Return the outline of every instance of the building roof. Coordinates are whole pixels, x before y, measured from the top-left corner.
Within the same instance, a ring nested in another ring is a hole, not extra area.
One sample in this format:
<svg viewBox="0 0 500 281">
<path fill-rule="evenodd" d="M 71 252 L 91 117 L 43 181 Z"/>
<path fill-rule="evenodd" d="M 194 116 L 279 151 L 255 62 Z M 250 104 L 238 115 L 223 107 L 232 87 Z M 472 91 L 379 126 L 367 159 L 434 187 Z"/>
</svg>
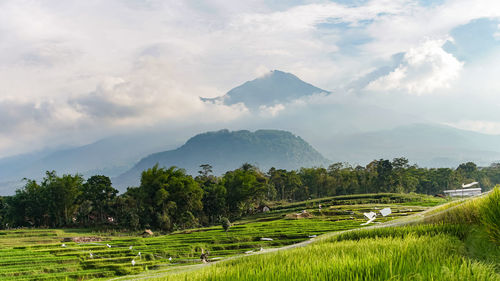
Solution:
<svg viewBox="0 0 500 281">
<path fill-rule="evenodd" d="M 467 189 L 461 189 L 447 190 L 442 191 L 446 193 L 462 192 L 466 192 L 481 191 L 481 188 L 471 188 Z"/>
</svg>

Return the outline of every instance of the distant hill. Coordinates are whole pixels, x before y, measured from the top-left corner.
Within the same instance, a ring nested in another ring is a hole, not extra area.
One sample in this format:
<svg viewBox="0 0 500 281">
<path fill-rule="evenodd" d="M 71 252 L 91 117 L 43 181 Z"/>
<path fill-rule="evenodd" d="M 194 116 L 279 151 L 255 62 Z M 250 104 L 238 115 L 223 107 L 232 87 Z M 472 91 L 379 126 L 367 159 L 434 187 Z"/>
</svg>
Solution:
<svg viewBox="0 0 500 281">
<path fill-rule="evenodd" d="M 347 161 L 364 165 L 372 160 L 382 158 L 389 159 L 395 157 L 406 157 L 413 163 L 426 167 L 455 167 L 462 163 L 472 161 L 481 166 L 487 166 L 494 162 L 500 161 L 500 136 L 483 134 L 459 129 L 444 125 L 430 124 L 413 124 L 397 127 L 393 129 L 345 135 L 339 135 L 322 144 L 316 145 L 326 156 L 335 161 Z"/>
<path fill-rule="evenodd" d="M 261 106 L 270 106 L 298 99 L 302 97 L 308 96 L 319 93 L 331 93 L 303 81 L 293 74 L 284 72 L 278 70 L 274 70 L 263 76 L 247 82 L 230 90 L 227 94 L 221 97 L 213 98 L 200 98 L 204 101 L 221 101 L 227 105 L 232 105 L 238 103 L 244 103 L 246 107 L 253 109 L 257 109 Z"/>
<path fill-rule="evenodd" d="M 264 171 L 272 167 L 290 169 L 296 169 L 302 167 L 327 166 L 330 162 L 301 138 L 287 131 L 271 130 L 260 130 L 253 132 L 244 130 L 236 131 L 221 130 L 216 132 L 210 132 L 197 135 L 188 140 L 184 145 L 174 150 L 161 152 L 150 155 L 142 159 L 130 170 L 113 180 L 114 185 L 120 187 L 139 185 L 141 172 L 153 166 L 157 163 L 161 166 L 169 167 L 174 165 L 178 167 L 186 169 L 189 174 L 196 175 L 201 164 L 209 164 L 213 166 L 214 173 L 218 175 L 230 170 L 236 169 L 246 162 L 256 165 Z"/>
</svg>

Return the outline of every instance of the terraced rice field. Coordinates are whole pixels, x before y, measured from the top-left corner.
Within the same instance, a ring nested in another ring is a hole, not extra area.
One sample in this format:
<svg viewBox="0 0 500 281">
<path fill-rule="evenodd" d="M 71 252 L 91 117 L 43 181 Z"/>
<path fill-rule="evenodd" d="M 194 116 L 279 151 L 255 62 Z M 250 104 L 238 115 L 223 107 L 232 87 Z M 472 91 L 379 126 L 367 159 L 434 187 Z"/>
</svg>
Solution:
<svg viewBox="0 0 500 281">
<path fill-rule="evenodd" d="M 417 280 L 448 281 L 452 280 L 469 281 L 500 281 L 500 230 L 500 186 L 490 193 L 437 208 L 423 214 L 377 226 L 350 231 L 329 233 L 304 246 L 262 254 L 256 254 L 228 260 L 208 266 L 153 274 L 149 273 L 142 274 L 139 278 L 154 281 L 176 281 L 189 280 L 196 281 L 269 280 L 278 281 L 301 280 L 320 281 L 324 280 L 369 281 L 403 280 L 412 281 Z M 137 280 L 134 278 L 124 278 L 120 280 Z"/>
<path fill-rule="evenodd" d="M 319 200 L 271 207 L 271 212 L 258 214 L 236 222 L 227 233 L 219 226 L 187 230 L 165 235 L 149 237 L 142 237 L 136 234 L 120 233 L 103 233 L 81 230 L 25 229 L 0 231 L 0 280 L 82 280 L 109 279 L 113 277 L 134 274 L 144 271 L 161 269 L 166 270 L 175 265 L 186 265 L 200 263 L 199 257 L 202 249 L 209 252 L 209 259 L 216 260 L 252 251 L 289 245 L 307 240 L 313 236 L 335 231 L 357 228 L 364 222 L 363 212 L 390 207 L 393 212 L 390 216 L 377 218 L 376 222 L 382 222 L 425 210 L 428 207 L 407 205 L 434 205 L 444 201 L 426 197 L 412 202 L 400 196 L 389 200 L 387 195 L 378 199 L 374 195 L 367 198 L 330 198 Z M 66 237 L 99 237 L 102 241 L 90 243 L 61 242 Z M 313 216 L 307 218 L 292 219 L 286 214 L 294 214 L 305 210 Z M 373 203 L 382 200 L 390 204 Z M 321 202 L 322 209 L 317 208 Z M 271 238 L 264 241 L 260 238 Z M 347 203 L 351 205 L 338 205 Z"/>
</svg>

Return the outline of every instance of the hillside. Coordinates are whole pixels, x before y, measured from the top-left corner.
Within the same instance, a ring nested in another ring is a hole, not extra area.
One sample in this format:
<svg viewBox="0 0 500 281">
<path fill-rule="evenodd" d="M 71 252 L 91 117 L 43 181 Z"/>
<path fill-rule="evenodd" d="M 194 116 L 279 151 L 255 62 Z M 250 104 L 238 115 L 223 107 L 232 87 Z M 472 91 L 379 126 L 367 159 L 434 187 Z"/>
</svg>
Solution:
<svg viewBox="0 0 500 281">
<path fill-rule="evenodd" d="M 222 101 L 225 105 L 230 105 L 238 103 L 243 103 L 247 107 L 251 109 L 256 109 L 260 106 L 270 106 L 281 103 L 287 102 L 307 96 L 319 93 L 331 93 L 303 81 L 293 74 L 284 72 L 275 69 L 266 75 L 247 82 L 230 90 L 227 94 L 221 97 L 211 99 L 209 98 L 202 98 L 203 101 Z"/>
<path fill-rule="evenodd" d="M 201 164 L 212 164 L 214 174 L 221 174 L 229 170 L 236 169 L 246 162 L 256 165 L 264 171 L 272 167 L 290 169 L 296 169 L 301 167 L 326 166 L 330 162 L 301 138 L 289 132 L 276 130 L 260 130 L 252 132 L 244 130 L 236 131 L 221 130 L 216 132 L 210 132 L 197 135 L 188 140 L 185 144 L 177 149 L 152 154 L 142 159 L 130 170 L 113 180 L 114 186 L 123 187 L 139 184 L 141 172 L 153 166 L 157 163 L 161 166 L 175 166 L 186 169 L 188 173 L 196 175 Z"/>
</svg>

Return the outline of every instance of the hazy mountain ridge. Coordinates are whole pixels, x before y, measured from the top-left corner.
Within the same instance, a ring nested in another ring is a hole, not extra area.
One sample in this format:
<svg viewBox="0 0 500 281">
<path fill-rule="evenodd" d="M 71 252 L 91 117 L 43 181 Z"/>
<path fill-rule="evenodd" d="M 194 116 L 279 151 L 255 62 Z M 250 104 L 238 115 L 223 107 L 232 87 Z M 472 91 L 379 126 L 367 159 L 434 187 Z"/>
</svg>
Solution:
<svg viewBox="0 0 500 281">
<path fill-rule="evenodd" d="M 425 167 L 455 167 L 464 162 L 473 161 L 480 165 L 485 166 L 500 160 L 500 136 L 483 134 L 475 132 L 463 130 L 448 126 L 433 124 L 409 124 L 411 125 L 397 127 L 392 129 L 346 135 L 334 138 L 328 143 L 328 147 L 318 146 L 325 155 L 335 160 L 349 159 L 349 162 L 365 164 L 373 159 L 399 157 L 407 157 L 410 161 Z"/>
<path fill-rule="evenodd" d="M 4 158 L 0 160 L 0 194 L 10 194 L 14 193 L 13 187 L 18 188 L 22 186 L 21 179 L 26 178 L 39 180 L 43 177 L 46 171 L 54 170 L 59 174 L 71 173 L 72 174 L 79 173 L 86 177 L 97 174 L 103 174 L 111 177 L 116 176 L 128 170 L 144 156 L 165 149 L 172 148 L 172 143 L 178 142 L 177 140 L 169 137 L 168 134 L 155 132 L 157 133 L 140 133 L 132 135 L 122 135 L 106 138 L 86 145 L 56 150 L 50 150 Z"/>
<path fill-rule="evenodd" d="M 197 135 L 188 140 L 185 144 L 177 149 L 152 154 L 144 158 L 131 169 L 114 180 L 115 185 L 122 187 L 139 184 L 141 172 L 153 166 L 157 163 L 161 166 L 175 166 L 186 169 L 189 174 L 196 175 L 201 164 L 209 164 L 213 166 L 214 173 L 219 175 L 229 170 L 236 169 L 246 162 L 256 165 L 265 171 L 272 167 L 290 169 L 297 169 L 301 167 L 327 166 L 330 162 L 311 146 L 301 138 L 289 132 L 276 130 L 259 130 L 252 132 L 246 130 L 236 131 L 221 130 L 216 132 L 210 132 Z"/>
</svg>

